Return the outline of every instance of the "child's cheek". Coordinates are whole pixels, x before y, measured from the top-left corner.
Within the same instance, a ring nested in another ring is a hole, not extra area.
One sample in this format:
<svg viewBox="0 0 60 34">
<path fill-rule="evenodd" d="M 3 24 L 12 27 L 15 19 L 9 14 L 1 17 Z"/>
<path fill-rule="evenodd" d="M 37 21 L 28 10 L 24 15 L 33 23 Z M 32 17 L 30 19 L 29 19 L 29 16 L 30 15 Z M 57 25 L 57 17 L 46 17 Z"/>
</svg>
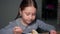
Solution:
<svg viewBox="0 0 60 34">
<path fill-rule="evenodd" d="M 32 20 L 35 20 L 36 17 L 34 16 L 33 15 Z"/>
</svg>

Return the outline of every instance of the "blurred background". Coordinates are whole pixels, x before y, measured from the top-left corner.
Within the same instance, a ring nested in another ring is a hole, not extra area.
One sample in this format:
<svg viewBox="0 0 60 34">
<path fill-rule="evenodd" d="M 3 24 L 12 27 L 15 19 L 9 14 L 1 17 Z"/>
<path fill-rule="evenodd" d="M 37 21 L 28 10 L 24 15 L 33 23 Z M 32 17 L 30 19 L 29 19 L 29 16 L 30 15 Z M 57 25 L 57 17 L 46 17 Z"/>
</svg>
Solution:
<svg viewBox="0 0 60 34">
<path fill-rule="evenodd" d="M 37 18 L 44 21 L 45 22 L 52 25 L 56 27 L 57 31 L 60 31 L 59 27 L 60 29 L 60 0 L 36 0 L 38 8 L 37 13 Z M 19 6 L 22 0 L 0 0 L 0 29 L 8 25 L 9 22 L 14 20 L 16 18 L 18 11 Z"/>
</svg>

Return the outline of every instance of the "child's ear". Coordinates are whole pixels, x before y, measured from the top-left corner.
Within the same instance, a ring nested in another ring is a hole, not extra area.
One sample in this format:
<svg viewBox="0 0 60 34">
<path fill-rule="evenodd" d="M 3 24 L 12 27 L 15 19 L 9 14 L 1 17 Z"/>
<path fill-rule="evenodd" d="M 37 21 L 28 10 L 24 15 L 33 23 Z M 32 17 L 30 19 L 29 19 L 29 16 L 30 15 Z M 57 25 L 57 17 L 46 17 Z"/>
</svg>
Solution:
<svg viewBox="0 0 60 34">
<path fill-rule="evenodd" d="M 19 8 L 19 11 L 21 17 L 22 11 L 21 13 L 21 8 Z"/>
<path fill-rule="evenodd" d="M 22 13 L 20 10 L 20 15 L 21 17 Z"/>
</svg>

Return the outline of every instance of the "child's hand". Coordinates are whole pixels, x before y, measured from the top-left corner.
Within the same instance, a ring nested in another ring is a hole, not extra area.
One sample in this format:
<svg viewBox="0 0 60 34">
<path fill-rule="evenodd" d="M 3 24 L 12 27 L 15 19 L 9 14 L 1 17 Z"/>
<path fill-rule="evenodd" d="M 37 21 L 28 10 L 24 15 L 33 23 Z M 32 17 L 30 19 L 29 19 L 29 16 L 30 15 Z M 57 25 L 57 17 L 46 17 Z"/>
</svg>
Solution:
<svg viewBox="0 0 60 34">
<path fill-rule="evenodd" d="M 13 33 L 16 34 L 22 34 L 23 31 L 20 27 L 16 26 L 15 28 L 14 26 Z"/>
<path fill-rule="evenodd" d="M 52 30 L 51 29 L 50 34 L 56 34 L 58 33 L 54 30 Z"/>
<path fill-rule="evenodd" d="M 37 34 L 39 33 L 35 30 L 32 30 L 32 34 Z"/>
</svg>

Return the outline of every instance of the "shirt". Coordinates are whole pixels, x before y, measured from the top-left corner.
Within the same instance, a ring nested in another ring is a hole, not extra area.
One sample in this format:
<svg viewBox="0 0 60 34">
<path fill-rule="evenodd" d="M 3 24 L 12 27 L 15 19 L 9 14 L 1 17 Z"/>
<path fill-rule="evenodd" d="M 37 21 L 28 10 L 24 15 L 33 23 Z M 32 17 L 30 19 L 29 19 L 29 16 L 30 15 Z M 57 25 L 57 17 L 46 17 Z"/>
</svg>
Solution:
<svg viewBox="0 0 60 34">
<path fill-rule="evenodd" d="M 19 26 L 21 29 L 22 27 L 23 33 L 28 33 L 32 31 L 33 28 L 35 30 L 39 27 L 41 29 L 48 31 L 56 29 L 55 28 L 55 27 L 51 25 L 47 24 L 42 21 L 38 19 L 33 23 L 32 24 L 27 26 L 27 27 L 22 24 L 21 22 L 21 18 L 19 18 L 15 20 L 10 22 L 9 23 L 6 27 L 1 29 L 0 32 L 0 34 L 13 34 L 13 29 L 15 26 Z"/>
</svg>

